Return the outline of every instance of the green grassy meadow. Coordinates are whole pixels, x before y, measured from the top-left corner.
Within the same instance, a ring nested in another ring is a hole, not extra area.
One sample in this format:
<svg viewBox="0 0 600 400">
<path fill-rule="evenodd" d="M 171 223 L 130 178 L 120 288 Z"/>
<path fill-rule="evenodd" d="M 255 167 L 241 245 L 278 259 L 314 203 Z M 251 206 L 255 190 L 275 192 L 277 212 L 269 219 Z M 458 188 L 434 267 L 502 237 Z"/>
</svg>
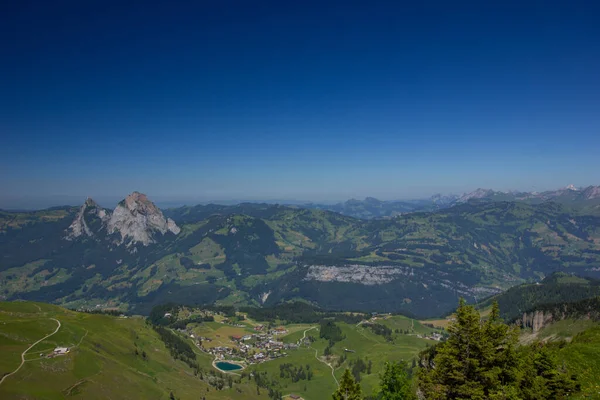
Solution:
<svg viewBox="0 0 600 400">
<path fill-rule="evenodd" d="M 6 378 L 0 386 L 0 399 L 19 399 L 24 398 L 49 399 L 80 398 L 84 399 L 135 398 L 169 399 L 171 391 L 177 399 L 268 399 L 267 389 L 256 390 L 256 384 L 247 376 L 233 386 L 219 391 L 194 375 L 192 370 L 184 363 L 174 360 L 154 330 L 140 317 L 123 318 L 99 314 L 79 313 L 43 303 L 19 302 L 0 303 L 0 374 L 4 376 L 19 367 L 22 352 L 32 344 L 55 330 L 58 324 L 51 318 L 61 321 L 61 326 L 57 333 L 36 345 L 26 354 L 24 366 L 15 374 Z M 286 351 L 286 357 L 250 366 L 244 372 L 267 372 L 282 394 L 299 394 L 308 400 L 316 400 L 329 396 L 337 387 L 332 372 L 339 381 L 345 368 L 350 368 L 351 361 L 359 357 L 372 362 L 371 374 L 361 374 L 364 393 L 371 393 L 377 384 L 379 372 L 386 360 L 410 360 L 431 342 L 412 335 L 394 334 L 392 343 L 363 326 L 338 322 L 345 338 L 332 347 L 330 356 L 323 357 L 327 341 L 319 337 L 318 324 L 295 324 L 286 326 L 288 333 L 277 340 L 295 344 L 305 333 L 315 339 L 313 343 Z M 244 329 L 216 322 L 197 324 L 193 328 L 198 334 L 213 338 L 213 345 L 233 346 L 228 335 L 252 332 L 253 321 L 247 321 Z M 313 374 L 312 379 L 294 382 L 289 378 L 280 377 L 280 364 L 291 364 L 295 366 L 309 366 Z M 212 368 L 213 357 L 196 349 L 198 363 L 206 372 Z M 412 326 L 411 319 L 395 316 L 384 321 L 392 327 Z M 56 347 L 70 347 L 70 354 L 51 358 L 45 357 Z M 415 321 L 415 327 L 428 330 Z M 339 362 L 344 353 L 348 358 L 343 362 Z"/>
<path fill-rule="evenodd" d="M 0 303 L 0 372 L 2 376 L 14 370 L 20 363 L 20 355 L 29 345 L 53 331 L 58 324 L 49 318 L 57 318 L 63 324 L 57 333 L 36 346 L 27 353 L 25 365 L 15 374 L 7 378 L 0 387 L 0 399 L 20 399 L 24 398 L 49 399 L 79 398 L 83 399 L 136 398 L 168 399 L 171 391 L 177 399 L 197 399 L 201 398 L 228 399 L 240 398 L 257 399 L 267 397 L 256 395 L 255 388 L 249 384 L 236 385 L 234 389 L 218 391 L 196 377 L 186 365 L 172 359 L 168 351 L 150 326 L 141 318 L 121 318 L 103 315 L 78 313 L 42 303 Z M 40 358 L 40 352 L 46 353 L 58 346 L 72 347 L 70 354 L 53 358 Z M 199 361 L 210 365 L 211 359 L 201 354 Z M 148 355 L 145 360 L 141 356 L 142 351 Z"/>
<path fill-rule="evenodd" d="M 361 384 L 364 394 L 371 394 L 377 386 L 379 379 L 379 373 L 383 368 L 385 362 L 404 360 L 410 363 L 412 359 L 416 357 L 419 352 L 436 342 L 420 338 L 415 335 L 393 334 L 391 343 L 382 336 L 377 335 L 368 328 L 358 325 L 342 323 L 337 323 L 340 327 L 345 338 L 332 346 L 330 357 L 324 357 L 324 351 L 328 344 L 327 340 L 319 338 L 319 332 L 318 325 L 295 325 L 289 330 L 296 330 L 283 337 L 283 342 L 292 343 L 298 341 L 303 335 L 305 329 L 316 327 L 306 332 L 306 336 L 311 336 L 316 339 L 309 347 L 303 346 L 297 350 L 288 351 L 287 357 L 250 367 L 250 370 L 268 371 L 276 376 L 279 374 L 279 365 L 283 363 L 291 363 L 295 365 L 303 365 L 308 364 L 314 373 L 312 381 L 300 381 L 293 384 L 290 379 L 282 382 L 286 385 L 283 393 L 298 393 L 308 400 L 324 398 L 322 393 L 332 393 L 336 387 L 335 381 L 332 376 L 332 365 L 335 377 L 339 380 L 346 368 L 351 368 L 351 362 L 358 358 L 372 362 L 371 374 L 361 373 Z M 411 326 L 411 319 L 400 316 L 392 316 L 385 320 L 386 324 L 394 327 Z M 434 331 L 414 321 L 415 330 L 424 333 Z M 342 358 L 345 353 L 347 359 L 340 364 Z"/>
</svg>

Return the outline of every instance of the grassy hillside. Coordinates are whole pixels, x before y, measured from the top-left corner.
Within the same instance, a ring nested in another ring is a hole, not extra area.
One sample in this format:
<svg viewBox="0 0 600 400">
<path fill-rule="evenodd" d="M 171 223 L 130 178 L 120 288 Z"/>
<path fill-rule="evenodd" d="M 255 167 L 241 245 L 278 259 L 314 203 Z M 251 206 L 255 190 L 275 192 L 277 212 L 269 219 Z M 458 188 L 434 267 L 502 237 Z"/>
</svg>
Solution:
<svg viewBox="0 0 600 400">
<path fill-rule="evenodd" d="M 21 361 L 21 353 L 34 342 L 55 330 L 57 325 L 53 319 L 60 320 L 61 326 L 57 333 L 32 348 L 25 356 L 25 362 L 19 371 L 6 379 L 0 386 L 0 398 L 5 399 L 20 399 L 24 398 L 49 399 L 77 398 L 88 399 L 122 399 L 141 398 L 168 399 L 172 391 L 177 399 L 199 399 L 206 393 L 206 398 L 260 398 L 249 385 L 237 385 L 242 394 L 233 389 L 218 391 L 196 377 L 185 364 L 173 360 L 155 332 L 140 318 L 121 318 L 103 315 L 78 313 L 42 303 L 14 302 L 0 304 L 0 367 L 2 376 L 16 369 Z M 44 356 L 59 346 L 71 347 L 68 355 L 49 358 Z"/>
<path fill-rule="evenodd" d="M 364 362 L 363 369 L 358 372 L 365 393 L 371 393 L 378 383 L 378 375 L 385 361 L 412 360 L 419 352 L 435 342 L 421 336 L 434 331 L 403 316 L 382 316 L 356 324 L 333 320 L 342 335 L 333 345 L 320 334 L 320 323 L 286 324 L 287 333 L 277 339 L 287 343 L 296 343 L 304 337 L 311 337 L 310 341 L 302 344 L 296 349 L 286 350 L 286 356 L 254 365 L 230 375 L 231 380 L 212 367 L 213 357 L 194 346 L 188 334 L 182 335 L 173 328 L 168 330 L 189 344 L 194 350 L 201 374 L 197 376 L 184 362 L 175 360 L 155 330 L 142 318 L 73 312 L 53 305 L 29 302 L 0 302 L 0 377 L 17 370 L 0 384 L 0 398 L 5 399 L 21 398 L 52 399 L 74 398 L 91 399 L 126 399 L 141 398 L 168 399 L 171 393 L 178 399 L 267 399 L 270 392 L 256 377 L 268 383 L 268 387 L 282 394 L 298 393 L 308 400 L 323 399 L 334 391 L 345 368 L 353 368 L 357 362 Z M 204 338 L 203 347 L 207 349 L 217 346 L 234 347 L 231 336 L 255 332 L 253 326 L 269 322 L 246 319 L 240 327 L 228 325 L 224 317 L 218 315 L 215 321 L 188 323 L 186 330 Z M 301 366 L 311 371 L 311 379 L 294 380 L 286 371 L 295 371 Z M 392 334 L 387 337 L 377 334 L 368 323 L 376 323 L 390 327 Z M 213 376 L 223 375 L 224 388 L 219 390 L 207 383 Z M 34 343 L 55 331 L 58 326 L 58 320 L 61 324 L 57 332 L 34 346 L 24 354 L 25 361 L 20 369 L 21 354 Z M 69 347 L 69 353 L 51 358 L 46 357 L 57 347 Z M 194 313 L 193 309 L 185 308 L 181 312 L 187 319 Z"/>
</svg>

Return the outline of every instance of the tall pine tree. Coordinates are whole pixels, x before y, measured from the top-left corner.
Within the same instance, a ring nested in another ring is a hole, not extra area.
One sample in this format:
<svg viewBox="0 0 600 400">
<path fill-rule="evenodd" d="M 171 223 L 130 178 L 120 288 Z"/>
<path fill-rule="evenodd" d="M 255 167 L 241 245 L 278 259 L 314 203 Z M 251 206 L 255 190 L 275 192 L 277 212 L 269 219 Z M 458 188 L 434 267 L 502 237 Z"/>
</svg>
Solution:
<svg viewBox="0 0 600 400">
<path fill-rule="evenodd" d="M 346 369 L 340 381 L 339 387 L 333 394 L 333 400 L 363 400 L 362 392 L 360 384 L 355 381 L 349 369 Z"/>
<path fill-rule="evenodd" d="M 415 398 L 414 394 L 412 392 L 411 383 L 407 371 L 407 366 L 405 362 L 395 363 L 386 362 L 383 373 L 380 376 L 380 387 L 375 396 L 376 399 L 381 400 L 411 400 Z"/>
</svg>

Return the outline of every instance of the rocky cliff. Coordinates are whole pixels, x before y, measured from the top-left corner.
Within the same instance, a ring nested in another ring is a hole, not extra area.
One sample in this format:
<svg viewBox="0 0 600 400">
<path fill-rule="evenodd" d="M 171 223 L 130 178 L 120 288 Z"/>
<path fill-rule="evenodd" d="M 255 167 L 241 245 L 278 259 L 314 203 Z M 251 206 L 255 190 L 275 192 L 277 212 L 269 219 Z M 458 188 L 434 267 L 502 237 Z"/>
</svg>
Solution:
<svg viewBox="0 0 600 400">
<path fill-rule="evenodd" d="M 88 198 L 67 230 L 65 239 L 74 240 L 82 236 L 100 238 L 107 235 L 118 235 L 117 244 L 124 244 L 129 245 L 140 243 L 146 246 L 155 242 L 158 235 L 164 235 L 168 233 L 179 234 L 180 229 L 173 220 L 165 217 L 158 207 L 143 194 L 138 192 L 133 192 L 120 202 L 112 212 L 103 209 L 92 199 Z"/>
<path fill-rule="evenodd" d="M 98 205 L 94 200 L 88 197 L 80 209 L 76 217 L 67 230 L 66 239 L 69 240 L 73 240 L 83 235 L 90 237 L 94 236 L 94 229 L 96 223 L 99 223 L 99 228 L 101 229 L 105 228 L 107 222 L 110 217 L 109 213 Z"/>
<path fill-rule="evenodd" d="M 412 270 L 408 268 L 401 268 L 393 266 L 377 266 L 355 265 L 338 266 L 310 265 L 305 280 L 312 280 L 324 282 L 334 282 L 357 283 L 365 285 L 379 285 L 391 282 L 402 275 L 408 276 L 412 276 Z"/>
<path fill-rule="evenodd" d="M 577 302 L 545 305 L 535 310 L 523 313 L 522 317 L 516 321 L 524 328 L 531 328 L 535 333 L 553 322 L 568 319 L 600 320 L 600 297 L 585 299 Z"/>
<path fill-rule="evenodd" d="M 128 244 L 141 243 L 145 246 L 155 242 L 155 235 L 158 233 L 162 235 L 170 232 L 176 235 L 180 232 L 180 228 L 170 219 L 166 219 L 161 211 L 144 194 L 137 192 L 133 192 L 117 205 L 108 222 L 108 233 L 119 233 L 121 237 L 121 243 L 128 242 Z"/>
<path fill-rule="evenodd" d="M 549 324 L 553 321 L 553 317 L 552 313 L 548 312 L 540 311 L 535 311 L 528 313 L 523 313 L 521 320 L 521 328 L 531 328 L 534 333 L 538 331 Z"/>
</svg>

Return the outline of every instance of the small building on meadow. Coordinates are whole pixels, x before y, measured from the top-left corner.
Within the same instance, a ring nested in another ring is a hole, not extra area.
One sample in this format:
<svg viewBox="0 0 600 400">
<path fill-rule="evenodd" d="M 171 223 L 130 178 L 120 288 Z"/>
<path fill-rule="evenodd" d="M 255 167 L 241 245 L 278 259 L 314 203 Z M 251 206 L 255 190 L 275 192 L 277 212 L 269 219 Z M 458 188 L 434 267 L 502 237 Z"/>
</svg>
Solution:
<svg viewBox="0 0 600 400">
<path fill-rule="evenodd" d="M 53 350 L 54 355 L 61 355 L 68 354 L 70 351 L 71 350 L 67 347 L 58 347 Z"/>
</svg>

